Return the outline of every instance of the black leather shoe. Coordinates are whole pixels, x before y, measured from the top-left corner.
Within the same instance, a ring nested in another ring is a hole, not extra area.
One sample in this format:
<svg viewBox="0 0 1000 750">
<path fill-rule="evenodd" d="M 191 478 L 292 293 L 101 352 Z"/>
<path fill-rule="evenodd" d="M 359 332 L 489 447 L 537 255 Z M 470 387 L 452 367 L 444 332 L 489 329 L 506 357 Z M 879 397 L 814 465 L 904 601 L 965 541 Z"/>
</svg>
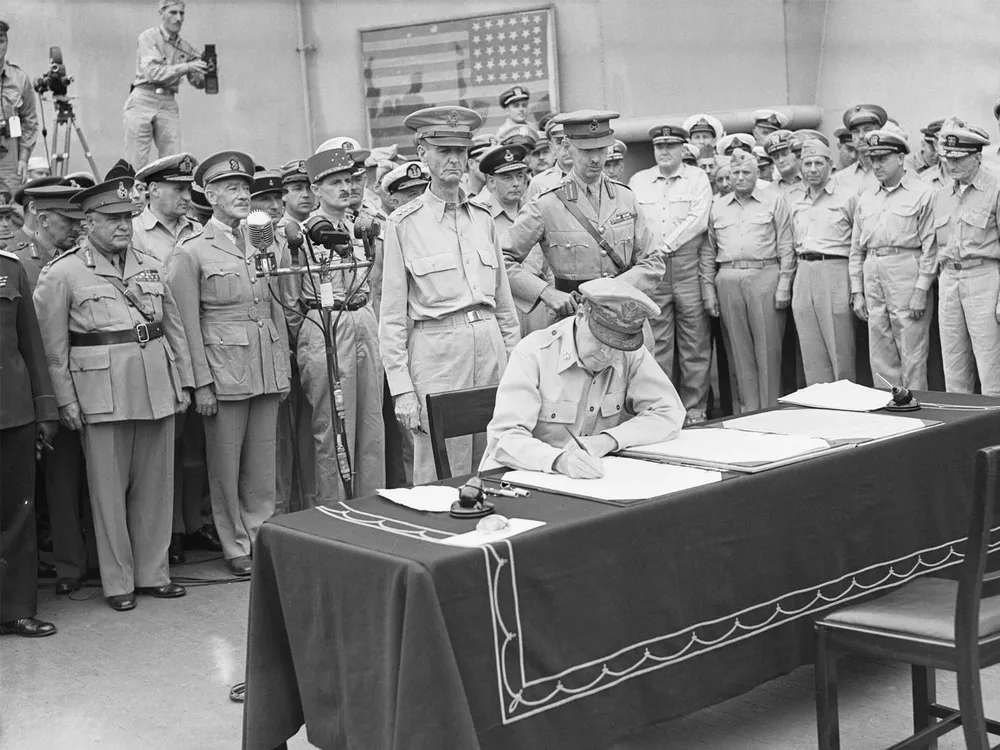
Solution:
<svg viewBox="0 0 1000 750">
<path fill-rule="evenodd" d="M 222 551 L 222 546 L 214 527 L 210 526 L 204 526 L 195 532 L 186 534 L 184 542 L 187 549 L 199 549 L 209 551 L 218 552 Z"/>
<path fill-rule="evenodd" d="M 161 586 L 153 587 L 136 587 L 136 593 L 151 596 L 155 598 L 177 598 L 186 595 L 186 589 L 180 585 L 172 582 Z"/>
<path fill-rule="evenodd" d="M 86 576 L 77 578 L 73 577 L 65 578 L 60 578 L 57 582 L 55 592 L 58 595 L 65 595 L 73 593 L 79 590 L 86 580 Z"/>
<path fill-rule="evenodd" d="M 233 575 L 243 577 L 251 575 L 252 567 L 252 563 L 249 556 L 243 556 L 227 560 L 227 564 L 230 571 Z"/>
<path fill-rule="evenodd" d="M 55 566 L 42 560 L 38 560 L 37 569 L 37 574 L 38 578 L 48 579 L 57 578 L 57 572 Z"/>
<path fill-rule="evenodd" d="M 172 534 L 170 543 L 168 549 L 168 564 L 175 565 L 186 562 L 185 549 L 185 534 Z"/>
<path fill-rule="evenodd" d="M 121 612 L 131 610 L 136 607 L 136 603 L 135 592 L 131 593 L 107 597 L 108 604 L 113 609 Z"/>
<path fill-rule="evenodd" d="M 3 623 L 0 623 L 0 635 L 6 635 L 10 634 L 33 638 L 49 636 L 55 634 L 57 630 L 54 624 L 37 619 L 33 617 L 29 617 Z"/>
</svg>

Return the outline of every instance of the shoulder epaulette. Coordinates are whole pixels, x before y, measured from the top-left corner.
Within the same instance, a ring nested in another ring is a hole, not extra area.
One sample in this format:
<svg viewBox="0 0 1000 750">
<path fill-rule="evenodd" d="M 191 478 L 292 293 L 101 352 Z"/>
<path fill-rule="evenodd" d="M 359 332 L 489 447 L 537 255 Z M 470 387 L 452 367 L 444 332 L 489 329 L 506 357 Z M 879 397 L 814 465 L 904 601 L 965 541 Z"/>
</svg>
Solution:
<svg viewBox="0 0 1000 750">
<path fill-rule="evenodd" d="M 193 234 L 187 236 L 179 240 L 177 244 L 183 244 L 191 240 L 199 237 L 203 234 L 204 230 L 204 226 L 200 226 L 196 228 Z"/>
<path fill-rule="evenodd" d="M 491 212 L 490 206 L 488 204 L 476 199 L 478 197 L 474 196 L 469 198 L 467 202 L 471 205 L 490 214 Z"/>
<path fill-rule="evenodd" d="M 523 338 L 518 346 L 521 350 L 536 351 L 547 348 L 562 341 L 558 331 L 548 328 L 532 332 Z"/>
<path fill-rule="evenodd" d="M 75 245 L 74 247 L 70 248 L 59 254 L 55 256 L 52 260 L 47 263 L 45 267 L 51 266 L 60 260 L 65 258 L 69 256 L 75 256 L 76 252 L 81 249 L 81 245 Z"/>
<path fill-rule="evenodd" d="M 388 217 L 395 222 L 399 222 L 420 208 L 425 203 L 421 200 L 417 199 L 410 202 L 398 208 Z"/>
<path fill-rule="evenodd" d="M 565 187 L 565 195 L 568 200 L 575 201 L 578 197 L 577 185 L 571 181 L 566 182 L 561 182 L 551 187 L 545 189 L 538 193 L 537 197 L 553 193 Z"/>
<path fill-rule="evenodd" d="M 19 257 L 14 253 L 4 249 L 0 250 L 0 256 L 6 257 L 6 258 L 20 262 Z"/>
</svg>

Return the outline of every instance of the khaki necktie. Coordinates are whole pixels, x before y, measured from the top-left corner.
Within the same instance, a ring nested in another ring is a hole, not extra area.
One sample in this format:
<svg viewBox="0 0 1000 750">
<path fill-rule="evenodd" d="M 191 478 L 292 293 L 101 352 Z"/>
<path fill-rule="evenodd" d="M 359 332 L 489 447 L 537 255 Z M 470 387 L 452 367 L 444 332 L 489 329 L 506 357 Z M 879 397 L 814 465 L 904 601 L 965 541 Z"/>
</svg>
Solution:
<svg viewBox="0 0 1000 750">
<path fill-rule="evenodd" d="M 239 223 L 232 229 L 235 244 L 241 252 L 244 257 L 246 256 L 246 245 Z"/>
<path fill-rule="evenodd" d="M 589 185 L 586 189 L 586 194 L 589 201 L 595 212 L 599 214 L 600 206 L 600 196 L 599 191 L 594 185 Z"/>
</svg>

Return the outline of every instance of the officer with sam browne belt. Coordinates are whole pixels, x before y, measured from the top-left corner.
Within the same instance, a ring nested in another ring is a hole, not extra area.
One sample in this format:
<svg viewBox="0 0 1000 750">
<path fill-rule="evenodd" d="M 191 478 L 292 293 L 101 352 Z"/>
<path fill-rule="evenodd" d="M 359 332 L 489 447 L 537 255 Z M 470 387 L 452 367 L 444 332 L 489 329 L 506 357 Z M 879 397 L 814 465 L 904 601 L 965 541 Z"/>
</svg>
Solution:
<svg viewBox="0 0 1000 750">
<path fill-rule="evenodd" d="M 62 426 L 82 433 L 103 589 L 111 608 L 122 611 L 134 608 L 136 592 L 164 598 L 183 596 L 185 589 L 169 580 L 167 550 L 170 541 L 173 477 L 174 414 L 190 404 L 189 389 L 194 386 L 186 338 L 171 291 L 164 283 L 160 261 L 132 248 L 131 177 L 115 178 L 75 194 L 71 201 L 85 213 L 87 237 L 75 248 L 63 254 L 43 269 L 34 295 Z"/>
</svg>

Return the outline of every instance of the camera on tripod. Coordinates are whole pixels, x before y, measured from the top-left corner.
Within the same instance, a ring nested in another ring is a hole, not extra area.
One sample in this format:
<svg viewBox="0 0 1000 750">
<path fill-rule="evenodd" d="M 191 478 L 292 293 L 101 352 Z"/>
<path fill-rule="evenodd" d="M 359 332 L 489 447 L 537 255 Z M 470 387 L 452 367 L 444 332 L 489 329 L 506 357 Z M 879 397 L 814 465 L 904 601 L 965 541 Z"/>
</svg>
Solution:
<svg viewBox="0 0 1000 750">
<path fill-rule="evenodd" d="M 56 99 L 67 96 L 68 89 L 74 78 L 68 75 L 63 59 L 60 47 L 54 46 L 49 49 L 50 66 L 48 71 L 34 82 L 34 90 L 40 95 L 50 91 Z"/>
</svg>

